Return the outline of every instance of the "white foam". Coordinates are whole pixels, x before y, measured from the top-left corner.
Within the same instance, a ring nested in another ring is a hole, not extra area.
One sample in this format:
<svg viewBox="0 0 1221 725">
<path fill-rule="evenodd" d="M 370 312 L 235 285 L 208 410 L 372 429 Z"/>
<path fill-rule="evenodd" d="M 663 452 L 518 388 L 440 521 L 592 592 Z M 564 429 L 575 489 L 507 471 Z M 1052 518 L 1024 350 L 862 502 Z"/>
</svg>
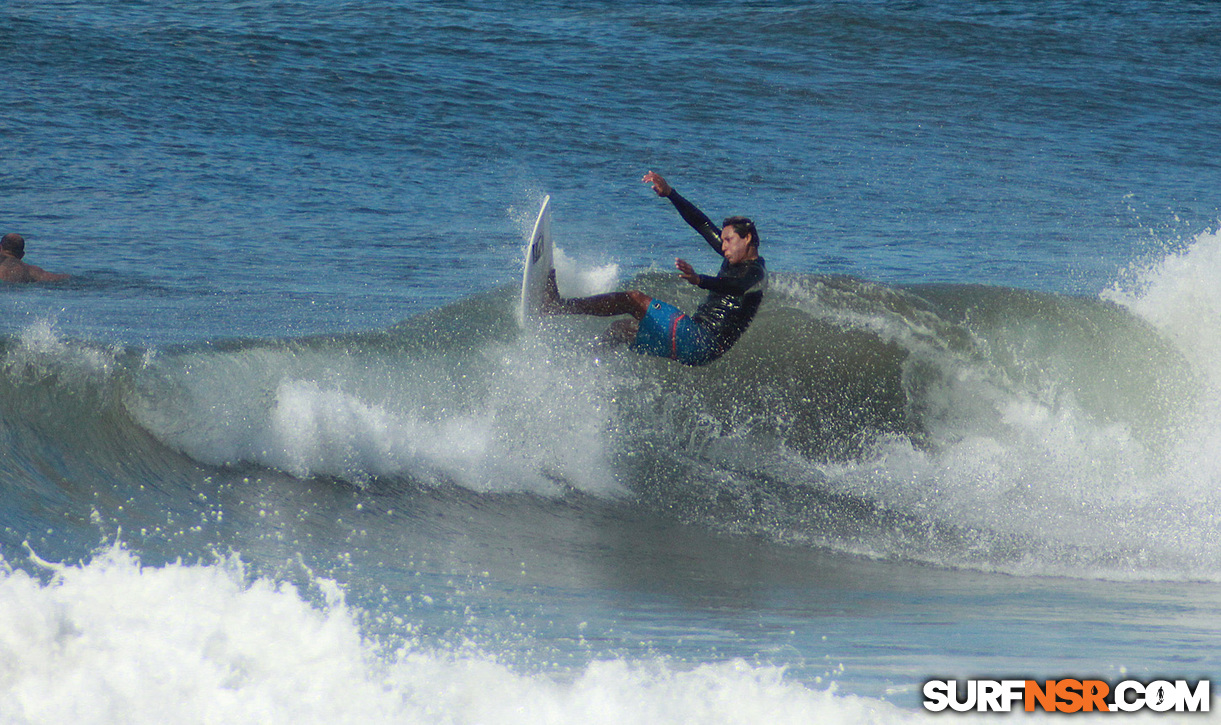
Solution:
<svg viewBox="0 0 1221 725">
<path fill-rule="evenodd" d="M 278 469 L 299 477 L 329 475 L 360 483 L 374 476 L 402 476 L 455 483 L 479 491 L 526 491 L 551 495 L 569 486 L 600 496 L 622 493 L 605 459 L 605 431 L 609 414 L 595 360 L 572 355 L 562 359 L 546 339 L 523 339 L 478 350 L 481 359 L 461 381 L 452 380 L 453 371 L 426 361 L 352 360 L 338 353 L 256 349 L 216 355 L 189 356 L 163 361 L 125 402 L 133 416 L 164 443 L 207 464 L 224 466 L 252 463 Z"/>
<path fill-rule="evenodd" d="M 1168 254 L 1152 264 L 1132 272 L 1132 281 L 1125 285 L 1118 285 L 1105 292 L 1103 296 L 1125 306 L 1152 324 L 1178 345 L 1180 350 L 1199 372 L 1206 375 L 1214 385 L 1221 385 L 1221 286 L 1218 281 L 1221 270 L 1221 231 L 1200 233 L 1186 249 Z"/>
<path fill-rule="evenodd" d="M 929 523 L 927 540 L 920 533 L 864 544 L 867 554 L 910 556 L 942 565 L 978 567 L 1022 575 L 1056 575 L 1118 579 L 1221 580 L 1221 531 L 1213 513 L 1221 506 L 1216 448 L 1206 449 L 1206 441 L 1221 442 L 1216 433 L 1186 438 L 1160 450 L 1135 435 L 1126 423 L 1100 421 L 1077 405 L 1069 394 L 1047 399 L 992 389 L 979 380 L 945 382 L 950 391 L 925 390 L 926 397 L 947 397 L 945 418 L 930 420 L 928 440 L 919 445 L 900 437 L 878 443 L 874 454 L 862 461 L 823 467 L 831 489 L 876 502 L 882 507 Z M 962 532 L 962 537 L 942 539 L 932 533 L 935 524 Z M 976 393 L 973 403 L 956 406 L 953 401 L 970 399 Z"/>
<path fill-rule="evenodd" d="M 70 340 L 63 337 L 52 320 L 42 319 L 33 322 L 22 329 L 16 338 L 18 344 L 8 347 L 3 360 L 4 366 L 12 371 L 19 371 L 28 376 L 40 376 L 52 374 L 67 382 L 82 382 L 106 377 L 113 371 L 116 357 L 122 350 L 118 347 L 106 347 Z"/>
<path fill-rule="evenodd" d="M 455 472 L 465 469 L 465 463 L 486 456 L 491 440 L 493 422 L 490 415 L 458 415 L 434 424 L 426 424 L 410 416 L 398 414 L 336 388 L 323 388 L 315 382 L 289 379 L 280 383 L 259 450 L 247 450 L 242 455 L 301 477 L 322 474 L 338 476 L 351 480 L 361 480 L 371 475 L 383 475 L 410 470 L 413 465 L 438 467 Z"/>
<path fill-rule="evenodd" d="M 802 723 L 895 723 L 916 721 L 920 717 L 882 701 L 808 688 L 787 679 L 781 669 L 735 661 L 680 667 L 657 661 L 600 660 L 575 673 L 523 674 L 469 648 L 437 651 L 412 643 L 388 655 L 360 634 L 356 611 L 348 606 L 332 581 L 313 580 L 325 597 L 314 606 L 293 586 L 248 577 L 235 557 L 212 565 L 145 567 L 120 547 L 112 547 L 82 566 L 60 566 L 48 585 L 0 561 L 0 720 L 15 723 L 417 723 Z"/>
<path fill-rule="evenodd" d="M 615 289 L 620 277 L 620 269 L 618 264 L 614 263 L 598 266 L 585 265 L 570 257 L 557 244 L 553 251 L 553 264 L 556 270 L 557 284 L 561 296 L 566 297 L 588 296 L 606 293 Z"/>
</svg>

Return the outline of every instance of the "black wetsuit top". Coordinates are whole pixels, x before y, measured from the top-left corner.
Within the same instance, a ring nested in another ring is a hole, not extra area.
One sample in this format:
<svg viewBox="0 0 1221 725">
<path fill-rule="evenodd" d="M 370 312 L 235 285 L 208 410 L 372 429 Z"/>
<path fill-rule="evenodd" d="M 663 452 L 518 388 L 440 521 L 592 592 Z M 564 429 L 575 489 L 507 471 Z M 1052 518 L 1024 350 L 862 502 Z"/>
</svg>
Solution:
<svg viewBox="0 0 1221 725">
<path fill-rule="evenodd" d="M 732 265 L 725 259 L 716 277 L 699 275 L 699 287 L 708 291 L 708 296 L 691 318 L 715 336 L 719 354 L 724 353 L 736 342 L 752 320 L 758 310 L 767 287 L 767 274 L 763 257 Z M 685 221 L 697 231 L 719 255 L 723 255 L 720 236 L 721 229 L 696 207 L 672 189 L 668 197 Z"/>
</svg>

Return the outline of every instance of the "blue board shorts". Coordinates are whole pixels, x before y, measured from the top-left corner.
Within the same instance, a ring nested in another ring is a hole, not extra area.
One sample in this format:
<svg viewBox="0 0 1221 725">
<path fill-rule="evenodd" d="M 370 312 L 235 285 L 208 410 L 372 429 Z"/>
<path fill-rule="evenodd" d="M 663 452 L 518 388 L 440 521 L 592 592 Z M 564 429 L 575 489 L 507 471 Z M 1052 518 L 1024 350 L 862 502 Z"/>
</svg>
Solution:
<svg viewBox="0 0 1221 725">
<path fill-rule="evenodd" d="M 640 321 L 635 339 L 630 347 L 637 352 L 675 360 L 688 365 L 702 365 L 714 361 L 721 354 L 716 338 L 702 326 L 673 305 L 655 299 L 650 302 L 646 316 Z"/>
</svg>

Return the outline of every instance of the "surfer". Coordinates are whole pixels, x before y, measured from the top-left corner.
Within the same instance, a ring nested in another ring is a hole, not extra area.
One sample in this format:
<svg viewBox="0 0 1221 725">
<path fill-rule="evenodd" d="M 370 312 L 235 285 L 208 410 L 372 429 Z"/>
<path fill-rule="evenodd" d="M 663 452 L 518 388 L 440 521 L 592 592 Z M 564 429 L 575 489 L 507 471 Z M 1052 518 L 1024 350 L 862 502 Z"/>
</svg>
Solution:
<svg viewBox="0 0 1221 725">
<path fill-rule="evenodd" d="M 7 282 L 46 282 L 67 279 L 70 275 L 51 273 L 46 271 L 39 267 L 21 261 L 25 252 L 25 240 L 21 235 L 14 233 L 9 233 L 0 238 L 0 280 Z"/>
<path fill-rule="evenodd" d="M 718 227 L 703 213 L 674 190 L 661 175 L 651 171 L 642 178 L 659 196 L 669 199 L 685 221 L 696 230 L 724 260 L 716 276 L 701 275 L 684 259 L 676 258 L 676 266 L 682 279 L 707 291 L 709 295 L 690 317 L 674 306 L 636 290 L 610 293 L 583 298 L 560 299 L 553 271 L 548 282 L 545 310 L 550 313 L 604 316 L 630 315 L 632 319 L 614 322 L 603 337 L 603 341 L 624 344 L 638 352 L 676 360 L 687 365 L 702 365 L 714 361 L 731 348 L 748 326 L 758 310 L 767 286 L 767 276 L 764 260 L 758 254 L 759 237 L 753 221 L 745 217 L 729 217 Z"/>
</svg>

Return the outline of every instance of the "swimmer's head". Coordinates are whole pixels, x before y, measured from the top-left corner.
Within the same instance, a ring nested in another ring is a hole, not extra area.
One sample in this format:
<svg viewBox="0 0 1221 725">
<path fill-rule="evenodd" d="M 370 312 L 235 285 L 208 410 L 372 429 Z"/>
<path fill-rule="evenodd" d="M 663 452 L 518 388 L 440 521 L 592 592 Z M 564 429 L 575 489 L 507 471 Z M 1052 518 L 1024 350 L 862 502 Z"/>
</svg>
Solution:
<svg viewBox="0 0 1221 725">
<path fill-rule="evenodd" d="M 20 260 L 24 255 L 25 240 L 21 235 L 14 233 L 10 233 L 5 235 L 0 241 L 0 251 L 6 252 Z"/>
</svg>

